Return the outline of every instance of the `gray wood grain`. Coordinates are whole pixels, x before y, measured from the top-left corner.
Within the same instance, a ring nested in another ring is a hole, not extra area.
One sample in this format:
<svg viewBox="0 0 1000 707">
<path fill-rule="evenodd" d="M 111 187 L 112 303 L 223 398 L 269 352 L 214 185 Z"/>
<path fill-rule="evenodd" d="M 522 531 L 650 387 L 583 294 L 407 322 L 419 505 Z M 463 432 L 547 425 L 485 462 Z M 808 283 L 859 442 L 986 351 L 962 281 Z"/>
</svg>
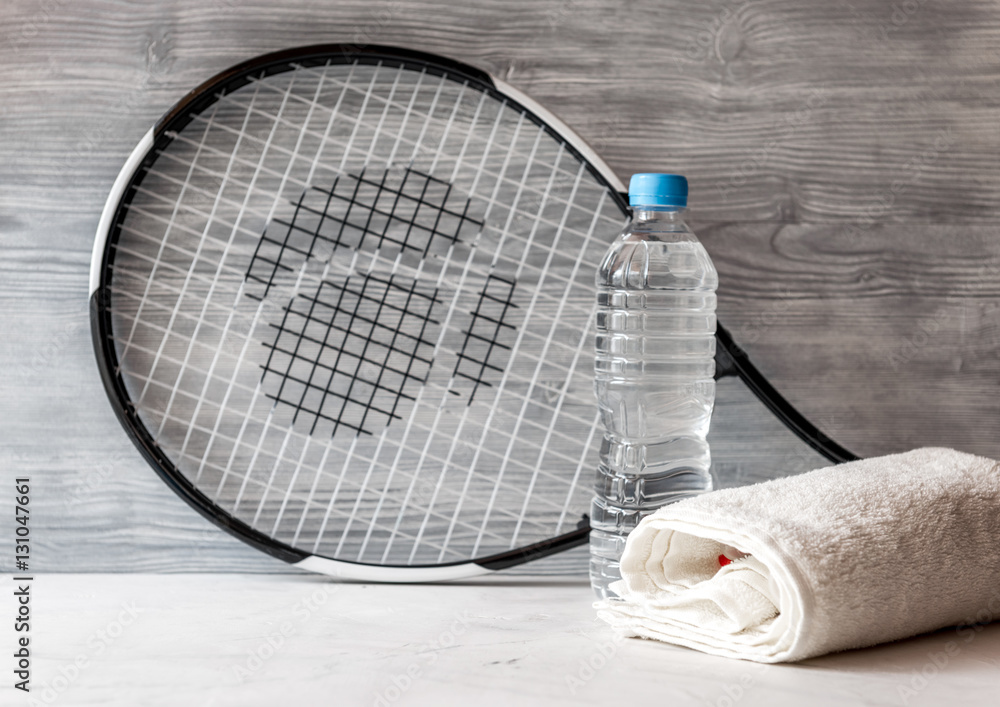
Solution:
<svg viewBox="0 0 1000 707">
<path fill-rule="evenodd" d="M 127 3 L 116 0 L 16 2 L 0 5 L 0 348 L 0 459 L 4 481 L 25 472 L 35 479 L 33 524 L 38 569 L 76 571 L 286 570 L 284 566 L 221 534 L 184 505 L 146 467 L 117 424 L 101 389 L 90 346 L 86 301 L 90 248 L 101 207 L 124 158 L 156 118 L 193 86 L 236 61 L 283 47 L 322 42 L 399 44 L 452 56 L 498 74 L 557 113 L 589 141 L 624 179 L 635 170 L 686 172 L 692 184 L 692 221 L 721 271 L 720 315 L 779 389 L 841 443 L 867 456 L 933 443 L 1000 457 L 1000 240 L 997 236 L 1000 196 L 1000 2 L 926 1 L 900 16 L 889 2 L 719 1 L 699 3 L 593 0 L 486 2 L 194 2 Z M 823 461 L 794 440 L 737 383 L 721 383 L 712 439 L 718 485 L 729 486 L 817 467 Z M 587 554 L 579 550 L 533 569 L 581 574 Z M 9 566 L 9 548 L 3 547 L 0 565 Z"/>
</svg>

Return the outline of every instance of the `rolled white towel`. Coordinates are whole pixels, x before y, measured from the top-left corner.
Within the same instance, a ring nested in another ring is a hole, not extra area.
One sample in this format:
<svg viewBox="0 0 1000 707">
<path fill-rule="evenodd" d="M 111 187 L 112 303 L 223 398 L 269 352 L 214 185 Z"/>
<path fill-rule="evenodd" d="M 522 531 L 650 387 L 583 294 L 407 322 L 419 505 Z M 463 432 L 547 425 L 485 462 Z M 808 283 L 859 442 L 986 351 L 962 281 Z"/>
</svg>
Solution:
<svg viewBox="0 0 1000 707">
<path fill-rule="evenodd" d="M 666 506 L 642 521 L 628 539 L 622 560 L 622 580 L 612 586 L 622 599 L 597 602 L 598 615 L 622 635 L 656 639 L 719 655 L 769 663 L 794 661 L 834 651 L 867 646 L 954 625 L 981 622 L 985 610 L 1000 609 L 1000 462 L 947 449 L 925 448 L 901 454 L 862 460 L 742 488 L 721 490 Z"/>
</svg>

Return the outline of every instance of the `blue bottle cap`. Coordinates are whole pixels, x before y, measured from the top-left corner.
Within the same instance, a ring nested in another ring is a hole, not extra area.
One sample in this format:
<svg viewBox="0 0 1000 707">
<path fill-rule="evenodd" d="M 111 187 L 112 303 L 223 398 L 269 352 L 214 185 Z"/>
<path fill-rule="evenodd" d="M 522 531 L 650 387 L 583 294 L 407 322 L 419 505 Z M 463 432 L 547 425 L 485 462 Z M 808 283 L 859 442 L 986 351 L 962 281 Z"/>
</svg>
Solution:
<svg viewBox="0 0 1000 707">
<path fill-rule="evenodd" d="M 684 208 L 687 204 L 688 184 L 687 179 L 683 176 L 674 174 L 654 173 L 638 173 L 632 175 L 629 186 L 629 201 L 631 206 L 645 205 Z"/>
</svg>

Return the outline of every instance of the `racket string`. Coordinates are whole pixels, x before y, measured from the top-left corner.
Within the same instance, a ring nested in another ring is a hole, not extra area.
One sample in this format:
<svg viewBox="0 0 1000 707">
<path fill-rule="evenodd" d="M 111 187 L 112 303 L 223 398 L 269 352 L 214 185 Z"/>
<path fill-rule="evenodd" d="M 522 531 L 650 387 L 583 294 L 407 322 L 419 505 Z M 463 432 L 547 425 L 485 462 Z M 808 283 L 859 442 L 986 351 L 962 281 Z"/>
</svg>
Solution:
<svg viewBox="0 0 1000 707">
<path fill-rule="evenodd" d="M 581 332 L 581 338 L 573 359 L 569 366 L 569 371 L 575 371 L 581 353 L 584 349 L 593 323 L 593 314 Z M 535 461 L 536 471 L 532 476 L 525 494 L 525 500 L 521 510 L 520 518 L 525 518 L 527 512 L 528 504 L 538 478 L 537 470 L 543 461 L 541 454 Z M 561 396 L 557 399 L 556 408 L 552 415 L 553 424 L 549 428 L 541 444 L 543 450 L 549 446 L 554 430 L 554 421 L 559 418 L 566 396 Z M 589 242 L 596 228 L 598 219 L 595 214 L 599 213 L 606 195 L 602 194 L 601 199 L 597 206 L 585 244 Z M 569 293 L 567 289 L 554 317 L 558 320 L 565 306 Z M 519 519 L 514 530 L 511 547 L 515 546 L 523 521 Z M 571 280 L 581 266 L 581 256 L 587 249 L 583 248 L 574 265 L 574 270 L 571 276 Z M 545 359 L 551 341 L 551 337 L 546 342 L 540 358 Z M 569 386 L 571 380 L 567 379 L 564 385 Z M 535 378 L 540 368 L 536 367 Z M 522 408 L 522 420 L 524 411 Z"/>
<path fill-rule="evenodd" d="M 166 235 L 170 233 L 171 228 L 176 219 L 183 203 L 186 187 L 190 184 L 198 157 L 204 147 L 219 105 L 214 105 L 196 147 L 195 157 L 191 160 L 179 195 L 172 205 L 170 217 L 166 222 L 166 230 L 163 238 L 155 240 L 158 244 L 157 252 L 152 262 L 149 276 L 146 280 L 143 293 L 140 299 L 135 320 L 130 328 L 121 353 L 122 358 L 127 354 L 135 333 L 135 325 L 140 319 L 143 305 L 149 298 L 149 291 L 152 286 L 157 268 L 163 257 L 168 240 Z"/>
<path fill-rule="evenodd" d="M 284 190 L 285 185 L 291 173 L 294 163 L 294 159 L 301 147 L 304 135 L 300 133 L 296 141 L 293 156 L 289 161 L 282 179 L 272 203 L 268 218 L 273 217 L 274 212 L 280 201 L 280 197 Z M 220 348 L 216 350 L 211 363 L 199 396 L 197 404 L 192 414 L 192 419 L 196 420 L 207 394 L 209 385 L 212 378 L 212 373 L 215 369 L 219 361 Z M 226 321 L 220 340 L 223 341 L 231 325 L 237 307 L 244 293 L 245 281 L 241 283 L 234 300 L 234 305 Z M 235 224 L 219 262 L 216 271 L 216 280 L 218 280 L 219 276 L 226 261 L 226 255 L 232 248 L 237 233 Z M 289 82 L 288 87 L 283 96 L 280 111 L 284 109 L 290 95 L 294 79 Z M 202 312 L 197 326 L 201 328 L 208 305 L 211 300 L 211 296 L 207 296 L 203 305 Z M 181 447 L 182 453 L 190 442 L 191 430 L 188 430 Z M 192 338 L 192 341 L 189 345 L 185 360 L 186 365 L 193 348 L 193 341 L 196 337 L 196 333 Z M 193 273 L 198 256 L 197 251 L 192 258 L 191 270 Z M 267 151 L 267 146 L 264 147 L 258 167 L 262 164 Z M 243 205 L 245 208 L 250 199 L 251 186 L 249 189 Z M 317 91 L 316 96 L 318 96 L 322 86 L 322 80 L 317 84 Z M 307 123 L 312 113 L 312 108 L 306 118 Z M 204 233 L 202 238 L 199 242 L 199 247 L 204 241 Z M 203 468 L 200 464 L 199 471 L 199 476 Z M 256 514 L 253 522 L 256 523 Z M 258 506 L 258 513 L 259 515 L 260 506 Z M 264 503 L 262 497 L 261 505 Z M 196 162 L 196 158 L 191 161 Z M 222 190 L 218 191 L 221 195 Z M 273 128 L 271 134 L 273 137 Z M 206 235 L 208 230 L 206 226 Z M 183 370 L 184 364 L 181 365 Z"/>
<path fill-rule="evenodd" d="M 233 159 L 238 152 L 239 142 L 234 150 L 216 197 L 212 205 L 212 210 L 207 220 L 203 237 L 199 239 L 195 256 L 186 275 L 178 297 L 179 301 L 183 300 L 195 269 L 198 255 L 205 244 L 204 236 L 208 229 L 219 206 L 219 202 L 227 184 L 229 176 L 233 166 Z M 218 265 L 209 290 L 204 299 L 192 339 L 192 343 L 188 345 L 181 367 L 182 371 L 189 359 L 193 346 L 193 340 L 197 338 L 201 323 L 204 319 L 206 310 L 218 283 L 222 263 L 226 262 L 226 257 L 233 242 L 237 235 L 237 230 L 235 226 L 231 231 Z M 259 174 L 259 168 L 263 163 L 268 151 L 268 147 L 273 140 L 277 128 L 276 124 L 272 126 L 263 149 L 251 184 L 255 183 Z M 150 377 L 155 372 L 158 361 L 167 342 L 167 337 L 164 337 L 150 367 Z M 295 79 L 292 75 L 278 110 L 279 116 L 284 109 L 287 103 Z M 237 226 L 243 217 L 244 210 L 251 198 L 252 188 L 247 190 L 237 218 Z M 173 404 L 177 389 L 175 386 L 165 407 L 168 413 Z M 141 405 L 148 388 L 147 382 L 138 398 L 137 404 Z M 162 423 L 156 434 L 156 438 L 160 437 L 164 431 Z M 176 311 L 166 327 L 171 330 Z M 249 119 L 249 110 L 244 119 L 244 129 Z M 251 103 L 251 107 L 258 94 L 255 89 Z"/>
<path fill-rule="evenodd" d="M 377 71 L 373 71 L 372 82 L 364 91 L 346 82 L 341 82 L 334 78 L 328 79 L 331 84 L 336 85 L 349 92 L 354 92 L 364 97 L 363 108 L 372 100 L 384 103 L 384 111 L 381 115 L 386 116 L 388 108 L 395 108 L 405 115 L 409 113 L 424 119 L 426 127 L 436 123 L 442 127 L 442 134 L 444 138 L 452 132 L 454 110 L 447 121 L 434 116 L 433 111 L 422 112 L 410 109 L 400 103 L 393 103 L 391 99 L 380 96 L 373 92 L 372 87 L 377 76 Z M 575 177 L 575 173 L 572 169 L 563 170 L 553 165 L 543 165 L 571 180 Z M 364 127 L 364 122 L 358 117 L 353 117 L 347 114 L 340 114 L 340 119 L 353 124 L 357 127 Z M 388 137 L 397 139 L 399 143 L 412 142 L 403 136 L 402 129 L 395 134 L 383 128 L 382 132 Z M 519 158 L 527 158 L 526 153 L 518 152 L 512 140 L 509 149 L 510 154 Z M 489 145 L 491 138 L 477 138 L 475 131 L 470 130 L 466 132 L 467 140 L 478 139 L 483 140 Z M 254 83 L 263 83 L 263 87 L 267 90 L 278 92 L 280 88 L 256 79 Z M 495 101 L 498 112 L 508 105 L 506 99 L 501 98 Z M 480 91 L 480 109 L 487 104 L 488 94 Z M 231 95 L 225 95 L 218 97 L 223 101 L 233 101 L 236 105 L 241 106 Z M 309 100 L 301 96 L 291 96 L 295 100 L 309 105 Z M 417 139 L 413 139 L 414 151 L 419 152 L 422 144 Z M 321 111 L 331 111 L 325 106 L 321 104 L 314 106 Z M 314 70 L 307 67 L 302 67 L 303 72 L 316 74 Z M 288 128 L 298 130 L 302 127 L 290 122 Z M 456 111 L 460 106 L 461 94 L 455 102 Z M 264 117 L 275 118 L 263 111 L 259 113 Z M 350 144 L 344 146 L 345 155 L 349 152 Z M 373 156 L 370 151 L 366 163 L 370 163 Z M 438 156 L 446 156 L 443 151 L 437 151 Z M 485 171 L 484 176 L 498 176 Z M 460 86 L 467 87 L 469 83 L 463 82 Z M 449 181 L 455 181 L 455 173 Z M 525 183 L 524 189 L 532 189 Z M 558 142 L 562 142 L 560 138 L 553 138 Z M 397 77 L 403 73 L 397 70 Z M 542 130 L 548 131 L 544 126 L 540 126 Z M 442 77 L 442 82 L 446 82 L 446 77 Z M 383 65 L 379 64 L 377 68 L 381 69 Z M 525 115 L 519 110 L 518 115 Z M 338 143 L 331 141 L 334 146 Z M 343 171 L 342 164 L 339 171 Z M 474 119 L 471 124 L 476 124 Z"/>
<path fill-rule="evenodd" d="M 521 185 L 517 181 L 503 178 L 499 172 L 493 172 L 483 167 L 482 176 L 506 181 L 508 186 L 515 188 L 519 187 L 539 197 L 543 196 L 541 190 L 527 185 Z M 455 172 L 449 181 L 454 183 L 458 176 L 459 170 L 463 167 L 468 167 L 477 172 L 481 171 L 479 167 L 469 162 L 465 161 L 461 154 L 456 159 Z M 252 135 L 242 134 L 238 129 L 227 126 L 215 126 L 226 131 L 231 131 L 234 136 L 242 136 L 248 141 L 261 141 Z M 229 153 L 222 150 L 205 146 L 204 151 L 222 157 L 228 157 Z M 181 134 L 172 134 L 172 139 L 181 142 L 186 142 L 192 145 L 196 145 L 195 141 Z M 338 168 L 326 167 L 330 174 L 335 177 L 342 174 L 346 171 L 346 165 Z M 303 179 L 290 181 L 303 189 L 309 187 L 312 182 L 308 182 Z M 277 171 L 263 166 L 261 172 L 273 176 L 281 176 Z M 237 158 L 236 162 L 248 167 L 255 166 L 250 160 Z M 271 146 L 273 150 L 292 156 L 292 152 L 284 149 L 279 146 Z M 181 161 L 180 156 L 164 153 L 164 156 L 173 161 Z M 554 202 L 565 202 L 565 199 L 554 194 L 549 197 Z M 207 168 L 197 168 L 205 171 L 206 176 L 213 177 L 219 176 Z M 554 168 L 553 165 L 536 165 L 538 169 Z M 565 177 L 568 181 L 573 179 L 575 175 L 571 173 L 565 173 Z M 613 222 L 620 226 L 622 220 L 611 218 Z M 476 184 L 473 184 L 470 193 L 475 193 Z M 336 145 L 337 141 L 330 138 L 329 143 Z M 169 175 L 156 173 L 160 176 L 170 179 Z M 300 157 L 304 160 L 312 158 Z M 568 204 L 572 206 L 579 206 L 576 204 Z M 343 147 L 347 149 L 349 143 Z M 506 208 L 504 204 L 500 205 Z"/>
<path fill-rule="evenodd" d="M 504 453 L 504 460 L 497 473 L 498 485 L 507 471 L 514 447 L 514 439 L 517 438 L 527 411 L 528 403 L 524 401 L 518 414 L 515 429 Z M 548 349 L 547 342 L 534 368 L 528 390 L 528 398 L 535 387 Z M 498 486 L 491 493 L 482 522 L 481 529 L 485 530 L 496 503 L 498 492 Z M 560 240 L 563 234 L 561 227 L 553 235 L 552 248 L 547 255 L 543 270 L 548 271 Z M 581 162 L 568 203 L 572 203 L 575 199 L 577 189 L 582 179 L 584 166 Z M 525 497 L 526 502 L 530 497 L 530 491 L 534 489 L 538 477 L 541 459 L 535 466 Z M 537 294 L 533 294 L 525 319 L 530 322 L 538 301 Z M 568 206 L 564 211 L 561 226 L 565 225 L 571 212 Z M 560 317 L 566 297 L 552 318 L 557 321 Z M 577 264 L 586 251 L 583 247 L 577 254 Z M 478 538 L 472 553 L 478 553 L 480 542 Z M 512 547 L 516 541 L 516 534 L 521 526 L 517 526 L 512 541 Z M 523 335 L 519 335 L 515 347 L 519 347 Z M 553 428 L 558 417 L 554 414 L 551 419 Z M 568 296 L 570 291 L 566 290 L 563 295 Z M 584 240 L 585 246 L 589 237 Z"/>
<path fill-rule="evenodd" d="M 563 398 L 573 400 L 575 404 L 589 407 L 589 401 L 583 398 L 576 398 L 568 393 L 565 386 L 556 387 L 536 382 L 536 387 L 543 389 L 556 400 Z M 536 398 L 530 398 L 520 393 L 508 391 L 509 395 L 520 401 L 526 400 L 544 410 L 554 411 L 556 407 Z M 520 356 L 535 362 L 547 363 L 569 375 L 580 372 L 568 367 L 560 367 L 541 358 L 521 351 Z M 219 376 L 219 380 L 230 384 L 234 390 L 253 391 L 254 386 L 239 383 Z M 573 423 L 589 424 L 588 420 L 569 413 L 564 413 L 565 418 Z M 189 363 L 187 369 L 204 377 L 210 373 L 206 370 Z M 155 354 L 155 350 L 150 349 L 134 343 L 133 348 L 141 353 Z M 447 394 L 448 388 L 430 381 L 425 381 L 425 387 L 436 387 Z M 144 381 L 149 377 L 137 371 L 130 369 L 129 373 Z M 521 383 L 529 383 L 530 379 L 511 373 L 512 378 Z M 177 364 L 182 362 L 164 353 L 161 358 L 166 361 Z M 195 400 L 203 399 L 194 394 L 179 389 L 179 394 L 188 396 Z M 165 328 L 146 322 L 144 326 L 167 333 Z M 179 339 L 190 339 L 184 335 L 177 332 L 168 332 Z M 238 356 L 218 349 L 219 354 L 237 358 Z M 562 436 L 569 441 L 579 439 L 569 434 Z M 537 423 L 525 419 L 524 424 L 532 425 Z M 152 383 L 163 383 L 152 378 Z M 129 318 L 128 314 L 122 314 L 122 318 Z M 438 351 L 448 351 L 440 347 Z M 254 338 L 248 340 L 257 342 Z"/>
<path fill-rule="evenodd" d="M 538 273 L 539 281 L 544 279 L 565 284 L 568 287 L 590 287 L 589 277 L 587 280 L 571 280 L 567 277 L 553 272 L 546 273 L 540 268 L 524 262 L 523 269 Z M 510 239 L 519 243 L 523 243 L 525 247 L 530 247 L 542 253 L 554 253 L 557 257 L 561 254 L 542 244 L 534 244 L 525 238 L 521 238 L 511 234 Z M 516 265 L 520 262 L 501 253 L 497 257 L 498 261 L 507 264 Z M 230 266 L 223 266 L 223 269 L 240 276 L 244 275 L 244 269 Z M 590 310 L 589 306 L 579 305 L 575 307 L 577 313 L 587 316 Z M 153 240 L 152 237 L 139 233 L 127 227 L 122 228 L 138 237 Z M 182 255 L 190 256 L 194 254 L 177 246 L 170 247 Z M 481 270 L 474 267 L 474 271 L 484 280 L 489 274 L 489 270 Z M 553 300 L 558 301 L 559 297 L 552 297 L 543 291 L 539 296 Z M 158 218 L 154 215 L 136 208 L 136 211 L 152 218 Z M 148 257 L 134 251 L 130 253 L 141 258 L 148 259 Z M 212 303 L 212 305 L 228 309 L 228 305 Z M 398 267 L 405 269 L 411 269 L 401 262 Z M 164 262 L 161 266 L 170 269 L 171 265 Z M 214 240 L 211 236 L 206 236 L 205 240 L 210 242 Z M 580 233 L 581 241 L 586 238 L 586 233 Z M 222 226 L 229 226 L 226 222 L 217 220 Z M 350 268 L 345 268 L 343 272 L 352 272 Z M 120 244 L 115 248 L 123 248 Z M 255 240 L 261 236 L 254 236 Z M 206 261 L 213 264 L 215 261 Z M 184 230 L 180 226 L 178 230 Z M 179 269 L 174 266 L 175 271 Z M 143 280 L 144 276 L 139 275 Z M 210 280 L 203 280 L 209 283 Z"/>
<path fill-rule="evenodd" d="M 170 421 L 189 426 L 195 431 L 209 434 L 216 439 L 247 447 L 250 452 L 256 450 L 256 445 L 218 431 L 212 430 L 189 420 L 171 415 L 165 415 Z M 540 474 L 545 475 L 551 482 L 569 485 L 565 478 L 555 473 L 547 472 L 541 467 L 531 465 L 512 457 L 509 462 L 531 472 L 538 470 Z M 425 456 L 432 461 L 444 464 L 445 460 L 443 457 L 425 452 L 422 448 L 408 447 L 402 445 L 401 450 Z M 232 409 L 228 411 L 263 427 L 267 421 L 242 410 Z M 545 449 L 536 445 L 536 450 L 568 462 L 577 462 L 574 458 L 552 449 Z M 434 430 L 428 426 L 413 423 L 416 427 L 429 436 Z M 501 459 L 500 454 L 494 450 L 483 449 L 482 453 Z M 513 439 L 508 431 L 496 430 L 495 433 L 508 439 Z M 303 433 L 296 433 L 303 441 L 310 440 L 315 442 L 315 438 Z M 322 443 L 335 451 L 346 452 L 331 442 Z M 491 476 L 478 472 L 474 472 L 476 478 L 493 480 Z M 168 389 L 167 385 L 155 380 L 150 380 L 153 385 Z M 531 442 L 523 439 L 518 439 L 517 443 L 532 447 Z M 579 442 L 578 438 L 565 435 L 566 442 Z M 554 508 L 559 505 L 542 499 L 541 502 L 545 503 Z M 509 486 L 508 491 L 521 491 L 517 486 Z M 215 465 L 218 470 L 225 472 L 227 467 Z M 363 458 L 364 461 L 374 463 L 371 459 Z M 242 475 L 231 472 L 235 476 L 242 478 Z M 212 467 L 212 462 L 206 462 L 207 466 Z M 393 468 L 386 464 L 386 469 Z M 218 500 L 218 494 L 213 500 Z"/>
<path fill-rule="evenodd" d="M 317 82 L 253 80 L 253 91 L 286 96 L 287 110 L 242 101 L 249 90 L 221 98 L 226 110 L 242 109 L 257 127 L 264 118 L 283 136 L 270 142 L 248 129 L 232 154 L 189 137 L 205 114 L 172 137 L 190 153 L 164 151 L 147 176 L 184 194 L 183 205 L 140 185 L 133 208 L 138 221 L 127 219 L 122 232 L 137 235 L 119 249 L 122 277 L 143 282 L 157 300 L 137 297 L 126 279 L 119 296 L 129 307 L 115 315 L 147 338 L 122 350 L 123 370 L 142 390 L 165 390 L 167 402 L 156 437 L 169 449 L 183 432 L 182 458 L 198 463 L 195 478 L 213 485 L 218 501 L 228 497 L 234 514 L 278 537 L 363 561 L 427 562 L 490 548 L 514 547 L 526 527 L 536 528 L 538 540 L 558 530 L 586 492 L 576 485 L 588 450 L 580 451 L 579 425 L 587 425 L 592 446 L 594 421 L 565 408 L 593 407 L 575 392 L 591 382 L 570 337 L 590 317 L 589 284 L 576 276 L 597 222 L 620 226 L 621 213 L 579 202 L 607 192 L 581 181 L 587 167 L 574 158 L 577 172 L 562 169 L 565 148 L 543 128 L 526 132 L 526 114 L 464 83 L 428 82 L 426 74 L 376 66 L 370 73 L 330 65 L 307 70 Z M 334 400 L 319 403 L 313 394 L 338 400 L 329 415 L 333 426 L 384 427 L 370 442 L 353 433 L 349 443 L 309 434 Z M 426 281 L 445 286 L 448 311 L 402 321 L 430 288 Z M 360 235 L 333 239 L 318 251 L 298 240 L 358 224 L 363 216 Z M 260 327 L 273 331 L 263 342 L 272 361 L 257 369 L 257 383 L 272 375 L 281 382 L 250 386 L 244 368 L 260 365 Z M 352 181 L 377 192 L 370 200 L 337 191 Z M 446 363 L 448 376 L 413 369 L 413 365 Z M 423 382 L 412 394 L 398 383 L 400 371 L 415 373 L 402 379 Z M 389 173 L 396 155 L 412 151 L 410 164 Z M 271 268 L 233 282 L 248 263 Z M 233 170 L 214 170 L 213 163 L 235 155 Z M 335 176 L 328 191 L 314 180 L 328 170 Z M 196 182 L 222 178 L 226 188 L 205 188 Z M 464 407 L 444 414 L 459 389 Z M 454 236 L 438 248 L 430 244 L 438 232 Z M 329 250 L 349 250 L 351 263 L 329 254 Z M 212 359 L 207 367 L 196 362 L 207 346 Z M 394 402 L 381 405 L 376 396 L 392 390 Z M 335 453 L 342 473 L 324 468 Z M 452 209 L 451 196 L 460 192 L 470 196 Z M 445 197 L 424 198 L 440 182 Z M 478 234 L 462 235 L 465 216 Z M 229 240 L 216 238 L 216 229 L 229 229 Z M 453 178 L 436 178 L 442 164 Z M 339 371 L 346 389 L 331 384 Z M 328 73 L 343 68 L 346 80 Z M 370 165 L 385 159 L 382 173 Z M 145 264 L 130 274 L 129 262 Z M 417 221 L 423 208 L 431 221 Z M 388 363 L 398 353 L 403 366 Z"/>
<path fill-rule="evenodd" d="M 246 212 L 247 207 L 253 195 L 253 187 L 257 182 L 278 128 L 277 120 L 272 123 L 243 200 L 238 212 L 237 217 L 218 263 L 211 287 L 208 294 L 205 298 L 195 331 L 187 348 L 184 361 L 181 368 L 182 372 L 190 357 L 194 341 L 205 317 L 208 304 L 212 299 L 211 295 L 214 291 L 228 254 L 238 233 L 238 228 Z M 243 118 L 243 128 L 228 163 L 226 173 L 217 192 L 217 196 L 213 202 L 212 212 L 207 221 L 202 237 L 198 242 L 198 250 L 193 258 L 181 292 L 178 296 L 179 301 L 183 300 L 184 292 L 197 263 L 197 255 L 200 251 L 210 227 L 213 222 L 213 218 L 231 174 L 234 159 L 238 153 L 239 145 L 244 138 L 251 113 L 259 92 L 259 86 L 255 86 L 251 101 Z M 294 164 L 294 158 L 301 146 L 303 134 L 299 133 L 292 156 L 289 160 L 284 172 L 280 185 L 273 197 L 269 213 L 270 218 L 280 201 L 284 186 L 288 179 Z M 213 358 L 200 395 L 195 411 L 192 415 L 192 419 L 196 419 L 211 380 L 211 374 L 218 362 L 217 353 Z M 278 118 L 282 115 L 288 103 L 296 78 L 293 73 L 282 95 L 281 102 L 277 112 Z M 202 461 L 199 465 L 199 477 L 204 468 L 204 462 L 211 448 L 211 439 L 206 447 Z M 244 286 L 242 282 L 232 309 L 235 311 L 244 290 Z M 246 477 L 248 478 L 259 450 L 259 445 L 251 461 Z M 233 508 L 234 515 L 245 486 L 245 482 L 241 487 L 240 494 Z M 176 387 L 167 404 L 167 413 L 173 403 L 176 392 Z M 223 340 L 232 320 L 231 316 L 227 320 L 226 327 L 223 332 Z M 187 434 L 181 449 L 186 448 L 191 436 Z M 162 435 L 166 415 L 161 425 L 157 437 Z M 155 367 L 155 359 L 150 371 L 151 377 Z M 161 350 L 167 339 L 165 336 L 161 343 Z M 220 485 L 224 483 L 226 475 L 224 472 Z M 231 467 L 232 457 L 227 468 Z M 169 236 L 169 230 L 164 236 Z M 219 424 L 218 417 L 215 426 Z M 228 399 L 229 389 L 226 394 Z"/>
</svg>

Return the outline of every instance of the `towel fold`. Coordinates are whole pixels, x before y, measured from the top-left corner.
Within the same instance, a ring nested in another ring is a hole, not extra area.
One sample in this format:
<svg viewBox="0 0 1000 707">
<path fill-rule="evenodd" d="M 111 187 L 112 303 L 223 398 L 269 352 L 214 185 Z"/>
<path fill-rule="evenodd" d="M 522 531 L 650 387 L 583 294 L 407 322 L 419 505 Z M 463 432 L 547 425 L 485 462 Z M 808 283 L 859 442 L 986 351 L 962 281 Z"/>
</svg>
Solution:
<svg viewBox="0 0 1000 707">
<path fill-rule="evenodd" d="M 622 580 L 611 587 L 622 599 L 597 602 L 598 615 L 622 635 L 656 639 L 719 655 L 770 663 L 794 661 L 831 652 L 900 639 L 944 627 L 992 620 L 1000 607 L 1000 462 L 947 449 L 925 448 L 902 454 L 867 459 L 742 488 L 721 490 L 666 506 L 642 521 L 628 539 L 622 560 Z"/>
</svg>

